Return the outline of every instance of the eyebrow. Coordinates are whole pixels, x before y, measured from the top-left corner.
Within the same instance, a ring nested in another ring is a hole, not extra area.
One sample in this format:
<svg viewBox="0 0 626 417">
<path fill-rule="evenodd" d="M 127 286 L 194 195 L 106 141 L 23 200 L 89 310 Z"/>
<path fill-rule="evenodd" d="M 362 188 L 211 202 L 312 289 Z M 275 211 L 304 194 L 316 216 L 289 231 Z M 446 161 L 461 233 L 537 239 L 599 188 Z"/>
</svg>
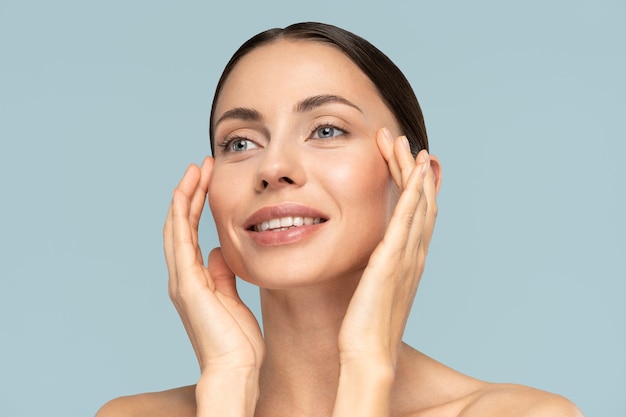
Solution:
<svg viewBox="0 0 626 417">
<path fill-rule="evenodd" d="M 261 114 L 257 111 L 253 109 L 249 108 L 237 107 L 227 111 L 215 122 L 214 126 L 216 126 L 221 122 L 226 119 L 236 119 L 250 121 L 258 121 L 262 120 Z"/>
<path fill-rule="evenodd" d="M 303 113 L 308 112 L 325 105 L 337 103 L 353 107 L 362 113 L 362 110 L 356 105 L 345 98 L 337 95 L 316 95 L 304 99 L 294 105 L 294 113 Z M 247 121 L 261 121 L 263 118 L 261 114 L 256 110 L 251 108 L 237 107 L 227 111 L 215 122 L 214 126 L 227 119 L 235 119 Z"/>
<path fill-rule="evenodd" d="M 343 97 L 335 95 L 318 95 L 306 98 L 299 102 L 294 106 L 294 112 L 298 113 L 302 113 L 314 110 L 315 108 L 330 104 L 338 103 L 350 106 L 356 109 L 362 113 L 361 109 L 353 103 Z"/>
</svg>

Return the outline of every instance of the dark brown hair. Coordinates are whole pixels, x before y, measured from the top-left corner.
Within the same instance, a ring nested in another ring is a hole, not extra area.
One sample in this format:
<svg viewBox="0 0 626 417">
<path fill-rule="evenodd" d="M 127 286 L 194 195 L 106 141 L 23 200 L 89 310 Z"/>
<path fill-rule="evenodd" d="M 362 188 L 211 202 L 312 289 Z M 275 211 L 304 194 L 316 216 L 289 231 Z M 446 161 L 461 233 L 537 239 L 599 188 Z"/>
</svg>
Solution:
<svg viewBox="0 0 626 417">
<path fill-rule="evenodd" d="M 428 140 L 422 112 L 417 99 L 409 82 L 397 66 L 382 52 L 366 40 L 346 30 L 327 24 L 311 22 L 292 24 L 284 29 L 276 28 L 267 30 L 254 36 L 247 41 L 236 51 L 227 64 L 218 82 L 212 104 L 209 129 L 212 153 L 214 149 L 214 142 L 213 138 L 214 130 L 213 121 L 216 104 L 225 82 L 233 69 L 242 57 L 256 48 L 281 39 L 290 40 L 306 40 L 330 44 L 340 50 L 356 64 L 374 84 L 383 100 L 395 117 L 403 133 L 408 139 L 414 156 L 422 149 L 428 150 Z"/>
</svg>

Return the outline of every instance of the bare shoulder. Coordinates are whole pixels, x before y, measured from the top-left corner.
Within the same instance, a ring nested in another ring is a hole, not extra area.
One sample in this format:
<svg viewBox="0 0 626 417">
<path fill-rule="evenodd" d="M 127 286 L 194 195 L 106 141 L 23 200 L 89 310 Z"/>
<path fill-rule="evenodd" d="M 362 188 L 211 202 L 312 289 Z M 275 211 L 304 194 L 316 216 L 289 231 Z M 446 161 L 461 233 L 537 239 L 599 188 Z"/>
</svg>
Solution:
<svg viewBox="0 0 626 417">
<path fill-rule="evenodd" d="M 159 392 L 154 392 L 116 398 L 108 402 L 97 412 L 96 417 L 171 417 L 169 416 L 183 417 L 188 416 L 193 417 L 196 415 L 195 394 L 195 385 L 192 385 Z"/>
<path fill-rule="evenodd" d="M 561 396 L 525 386 L 510 384 L 487 384 L 484 388 L 474 394 L 471 400 L 458 417 L 482 417 L 487 415 L 491 416 L 514 417 L 583 417 L 582 412 L 569 400 Z"/>
<path fill-rule="evenodd" d="M 399 375 L 403 380 L 396 386 L 394 415 L 417 417 L 583 417 L 582 413 L 572 402 L 561 396 L 521 385 L 491 383 L 472 378 L 452 369 L 406 345 L 404 349 Z"/>
</svg>

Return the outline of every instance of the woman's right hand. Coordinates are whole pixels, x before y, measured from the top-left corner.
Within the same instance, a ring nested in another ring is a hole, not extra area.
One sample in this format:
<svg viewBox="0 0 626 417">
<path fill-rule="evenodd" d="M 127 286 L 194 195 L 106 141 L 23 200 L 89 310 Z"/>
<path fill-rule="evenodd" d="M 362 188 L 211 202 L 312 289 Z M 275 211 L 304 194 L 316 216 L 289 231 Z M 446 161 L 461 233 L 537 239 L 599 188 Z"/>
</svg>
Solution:
<svg viewBox="0 0 626 417">
<path fill-rule="evenodd" d="M 213 165 L 213 158 L 207 157 L 200 168 L 196 165 L 190 165 L 174 192 L 164 228 L 164 246 L 169 276 L 169 294 L 181 318 L 197 357 L 203 375 L 240 375 L 255 381 L 247 381 L 254 386 L 258 383 L 258 371 L 264 358 L 265 346 L 259 325 L 253 314 L 240 298 L 236 289 L 235 276 L 226 263 L 219 247 L 212 250 L 205 266 L 198 240 L 198 226 L 208 191 L 208 187 Z"/>
</svg>

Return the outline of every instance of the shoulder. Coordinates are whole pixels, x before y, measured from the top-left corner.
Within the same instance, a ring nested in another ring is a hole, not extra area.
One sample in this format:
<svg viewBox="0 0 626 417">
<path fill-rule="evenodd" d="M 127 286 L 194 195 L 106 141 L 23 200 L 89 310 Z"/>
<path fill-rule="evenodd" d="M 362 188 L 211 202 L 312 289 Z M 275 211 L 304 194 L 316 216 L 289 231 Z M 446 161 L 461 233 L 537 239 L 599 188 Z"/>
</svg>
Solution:
<svg viewBox="0 0 626 417">
<path fill-rule="evenodd" d="M 163 391 L 141 394 L 116 398 L 108 402 L 97 412 L 96 417 L 156 417 L 177 416 L 181 417 L 188 416 L 192 417 L 196 415 L 195 397 L 195 385 Z"/>
<path fill-rule="evenodd" d="M 404 384 L 398 384 L 397 409 L 396 415 L 419 417 L 541 417 L 584 417 L 581 412 L 570 400 L 558 395 L 521 385 L 513 384 L 490 383 L 467 376 L 444 365 L 406 345 L 401 369 L 404 377 Z"/>
<path fill-rule="evenodd" d="M 482 417 L 487 415 L 491 416 L 522 417 L 583 417 L 582 412 L 569 400 L 561 396 L 536 389 L 514 384 L 489 384 L 474 394 L 471 400 L 459 415 L 459 417 Z"/>
</svg>

